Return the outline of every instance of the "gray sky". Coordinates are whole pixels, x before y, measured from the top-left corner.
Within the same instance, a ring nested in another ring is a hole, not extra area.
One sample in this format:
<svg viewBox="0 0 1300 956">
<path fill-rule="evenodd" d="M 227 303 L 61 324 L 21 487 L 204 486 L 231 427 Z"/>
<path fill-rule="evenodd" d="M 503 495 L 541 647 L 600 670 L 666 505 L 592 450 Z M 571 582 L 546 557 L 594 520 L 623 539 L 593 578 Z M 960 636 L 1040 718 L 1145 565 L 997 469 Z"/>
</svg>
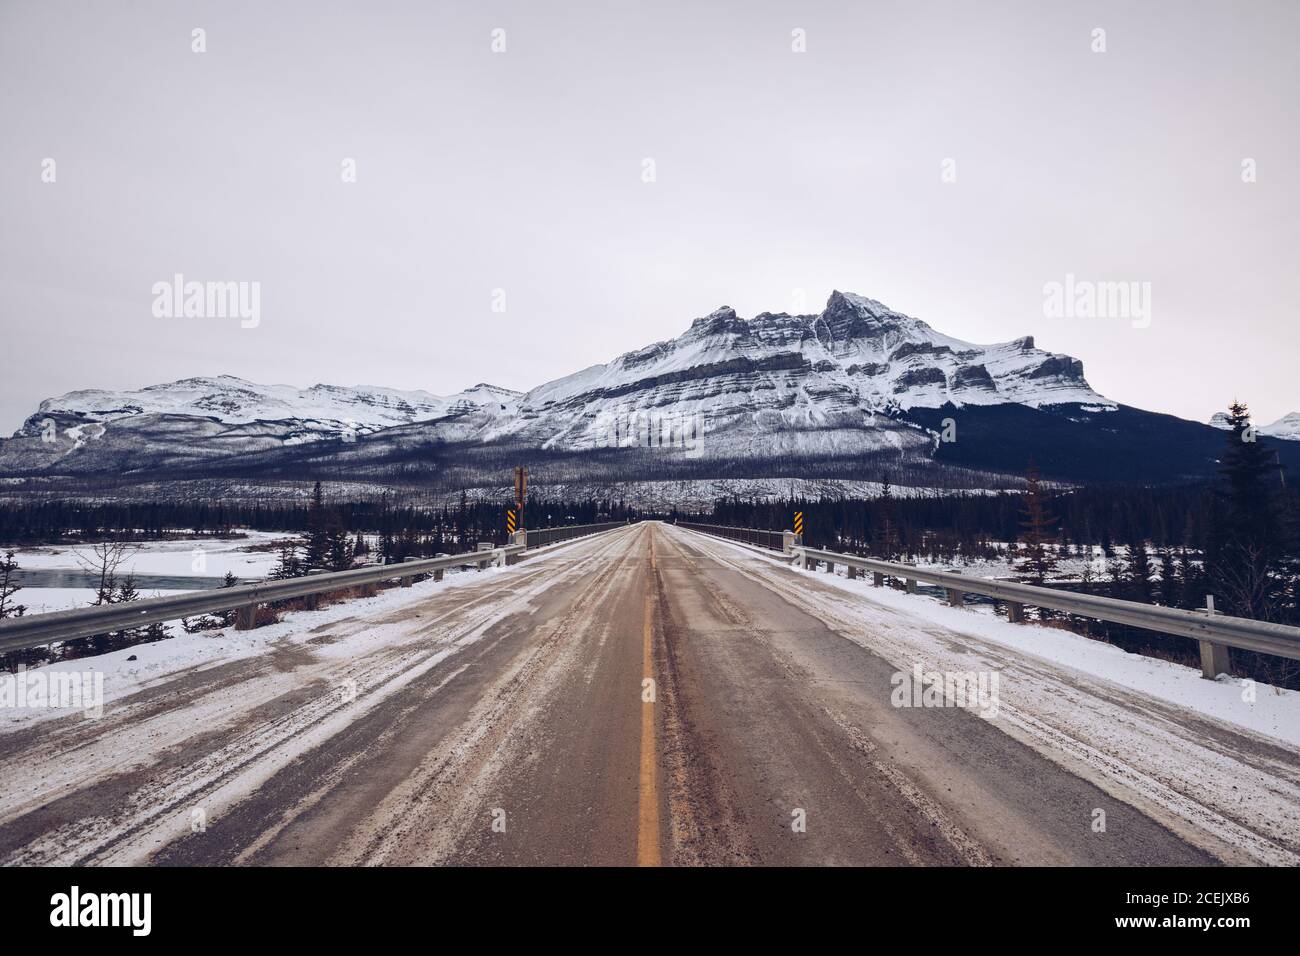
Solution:
<svg viewBox="0 0 1300 956">
<path fill-rule="evenodd" d="M 743 315 L 792 309 L 798 288 L 816 312 L 833 287 L 871 296 L 957 337 L 983 343 L 1035 334 L 1038 346 L 1082 358 L 1091 385 L 1117 401 L 1203 420 L 1238 395 L 1266 422 L 1300 407 L 1298 110 L 1300 5 L 1288 2 L 1000 3 L 539 3 L 78 3 L 0 0 L 0 426 L 6 435 L 45 397 L 81 387 L 135 387 L 192 375 L 228 373 L 263 382 L 373 384 L 449 393 L 483 380 L 521 390 L 679 332 L 694 318 L 727 303 Z M 242 330 L 237 319 L 154 318 L 152 285 L 178 272 L 188 279 L 261 282 L 261 325 Z M 1045 317 L 1043 286 L 1070 273 L 1081 280 L 1151 282 L 1151 321 Z M 357 182 L 342 183 L 343 158 L 356 158 Z M 493 28 L 506 30 L 506 53 L 490 51 Z M 1242 159 L 1256 160 L 1257 182 L 1242 183 Z M 193 28 L 206 30 L 206 53 L 191 52 Z M 806 30 L 806 53 L 791 52 L 793 29 Z M 56 182 L 41 182 L 43 159 L 56 160 Z M 642 182 L 643 158 L 654 158 L 657 182 Z M 944 159 L 956 160 L 956 182 L 941 181 Z M 1105 29 L 1106 52 L 1091 52 L 1096 27 Z M 491 310 L 496 288 L 505 289 L 506 312 Z"/>
</svg>

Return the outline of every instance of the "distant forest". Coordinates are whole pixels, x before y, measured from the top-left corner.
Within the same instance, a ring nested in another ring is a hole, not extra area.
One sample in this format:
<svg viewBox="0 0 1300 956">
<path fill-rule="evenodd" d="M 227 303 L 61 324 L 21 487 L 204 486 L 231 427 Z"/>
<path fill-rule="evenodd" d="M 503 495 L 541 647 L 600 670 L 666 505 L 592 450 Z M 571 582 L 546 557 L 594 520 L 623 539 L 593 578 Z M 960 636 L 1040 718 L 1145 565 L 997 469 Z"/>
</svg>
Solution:
<svg viewBox="0 0 1300 956">
<path fill-rule="evenodd" d="M 0 503 L 0 546 L 154 539 L 194 535 L 229 536 L 244 529 L 300 535 L 309 531 L 319 521 L 320 501 L 313 496 L 299 500 L 235 501 L 198 499 L 104 502 L 57 500 Z M 474 501 L 462 494 L 458 506 L 433 509 L 400 504 L 387 494 L 372 500 L 336 500 L 325 496 L 323 506 L 329 523 L 351 533 L 374 533 L 383 538 L 410 542 L 409 549 L 396 557 L 435 552 L 448 543 L 504 542 L 507 502 Z M 639 519 L 641 511 L 614 500 L 542 501 L 529 498 L 524 517 L 531 528 Z"/>
</svg>

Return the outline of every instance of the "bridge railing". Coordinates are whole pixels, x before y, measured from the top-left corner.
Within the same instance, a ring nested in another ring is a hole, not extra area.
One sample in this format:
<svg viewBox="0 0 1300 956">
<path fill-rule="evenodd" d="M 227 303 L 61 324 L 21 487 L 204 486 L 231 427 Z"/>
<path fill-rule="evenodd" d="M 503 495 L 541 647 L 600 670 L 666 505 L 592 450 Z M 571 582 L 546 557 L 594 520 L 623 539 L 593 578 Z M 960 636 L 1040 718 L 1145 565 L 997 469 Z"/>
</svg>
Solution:
<svg viewBox="0 0 1300 956">
<path fill-rule="evenodd" d="M 732 526 L 724 526 L 678 521 L 677 526 L 708 534 L 778 551 L 784 550 L 784 537 L 788 532 L 754 529 Z"/>
<path fill-rule="evenodd" d="M 903 581 L 908 592 L 915 593 L 918 582 L 943 588 L 950 604 L 963 607 L 965 594 L 981 595 L 1006 603 L 1010 621 L 1023 622 L 1025 606 L 1045 608 L 1096 620 L 1120 624 L 1193 639 L 1199 642 L 1203 675 L 1210 679 L 1231 671 L 1226 648 L 1232 647 L 1300 661 L 1300 628 L 1274 623 L 1219 614 L 1159 606 L 1020 583 L 975 578 L 951 572 L 926 569 L 906 564 L 804 547 L 797 542 L 787 551 L 795 567 L 807 569 L 822 565 L 829 573 L 842 564 L 852 579 L 863 573 L 872 573 L 874 586 L 883 586 L 887 577 Z M 715 526 L 680 523 L 684 527 L 716 535 Z"/>
<path fill-rule="evenodd" d="M 252 628 L 258 605 L 361 587 L 370 587 L 398 578 L 405 587 L 417 576 L 431 573 L 440 579 L 445 570 L 465 566 L 485 567 L 510 565 L 528 550 L 553 542 L 545 534 L 554 531 L 567 532 L 554 540 L 566 540 L 623 526 L 617 523 L 531 530 L 529 543 L 516 542 L 509 545 L 456 554 L 336 572 L 314 572 L 301 577 L 170 595 L 111 605 L 95 606 L 0 620 L 0 653 L 145 626 L 202 614 L 236 611 L 235 629 Z M 530 539 L 534 533 L 540 534 L 536 544 Z"/>
<path fill-rule="evenodd" d="M 606 522 L 586 525 L 566 526 L 559 526 L 551 528 L 531 529 L 526 529 L 527 548 L 534 548 L 625 526 L 625 522 Z"/>
</svg>

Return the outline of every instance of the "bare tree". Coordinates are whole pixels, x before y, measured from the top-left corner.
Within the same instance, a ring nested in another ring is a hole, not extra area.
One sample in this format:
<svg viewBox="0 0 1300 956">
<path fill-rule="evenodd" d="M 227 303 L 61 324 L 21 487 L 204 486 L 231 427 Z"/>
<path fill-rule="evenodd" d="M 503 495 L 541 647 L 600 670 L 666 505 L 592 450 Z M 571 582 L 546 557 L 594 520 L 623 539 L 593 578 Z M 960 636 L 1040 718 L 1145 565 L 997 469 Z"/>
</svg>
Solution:
<svg viewBox="0 0 1300 956">
<path fill-rule="evenodd" d="M 93 605 L 99 605 L 114 603 L 117 589 L 117 571 L 125 559 L 139 548 L 124 541 L 103 541 L 93 546 L 88 554 L 78 553 L 75 558 L 83 568 L 98 579 L 97 593 Z"/>
</svg>

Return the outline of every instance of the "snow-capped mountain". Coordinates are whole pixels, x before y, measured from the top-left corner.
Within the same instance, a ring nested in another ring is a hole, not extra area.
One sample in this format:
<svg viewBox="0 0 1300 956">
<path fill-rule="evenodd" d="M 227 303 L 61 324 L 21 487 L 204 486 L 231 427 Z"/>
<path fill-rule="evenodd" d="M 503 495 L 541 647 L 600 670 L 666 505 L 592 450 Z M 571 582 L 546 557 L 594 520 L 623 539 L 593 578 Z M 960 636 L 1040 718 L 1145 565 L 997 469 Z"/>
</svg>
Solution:
<svg viewBox="0 0 1300 956">
<path fill-rule="evenodd" d="M 521 398 L 516 415 L 494 421 L 485 437 L 520 440 L 547 448 L 582 448 L 634 444 L 687 444 L 702 430 L 701 451 L 707 455 L 790 452 L 844 454 L 887 446 L 929 446 L 931 438 L 901 424 L 911 409 L 1014 403 L 1034 407 L 1078 404 L 1098 413 L 1117 406 L 1089 388 L 1077 359 L 1036 349 L 1032 336 L 985 347 L 940 334 L 922 321 L 894 311 L 872 299 L 836 291 L 820 315 L 761 314 L 747 321 L 725 306 L 693 322 L 686 333 L 535 388 Z"/>
<path fill-rule="evenodd" d="M 539 386 L 523 394 L 483 384 L 450 396 L 373 387 L 265 386 L 227 376 L 196 378 L 126 392 L 84 390 L 44 401 L 12 439 L 0 440 L 0 478 L 170 480 L 170 476 L 256 483 L 334 474 L 381 487 L 385 481 L 439 482 L 458 489 L 496 482 L 507 463 L 555 461 L 553 482 L 707 479 L 820 478 L 875 481 L 885 472 L 910 471 L 916 480 L 979 488 L 985 477 L 1022 476 L 1031 457 L 1056 480 L 1187 481 L 1215 475 L 1223 437 L 1214 427 L 1116 404 L 1088 386 L 1079 359 L 1038 349 L 1030 336 L 991 346 L 961 341 L 867 297 L 834 291 L 819 314 L 762 313 L 747 321 L 726 306 L 692 322 L 682 334 Z M 1261 431 L 1278 438 L 1300 439 L 1300 415 L 1291 415 Z M 1280 455 L 1300 463 L 1300 441 L 1283 441 Z"/>
<path fill-rule="evenodd" d="M 1260 429 L 1261 433 L 1279 439 L 1300 441 L 1300 412 L 1292 412 L 1285 415 L 1274 422 Z"/>
<path fill-rule="evenodd" d="M 73 440 L 81 443 L 103 437 L 112 423 L 131 418 L 155 415 L 196 417 L 227 425 L 278 422 L 286 433 L 281 440 L 289 444 L 350 435 L 354 437 L 397 425 L 445 417 L 481 408 L 497 414 L 510 414 L 520 394 L 483 383 L 451 396 L 367 386 L 346 387 L 318 384 L 306 389 L 283 385 L 262 385 L 227 375 L 212 377 L 195 377 L 132 391 L 80 390 L 43 401 L 17 434 L 36 437 L 49 428 L 47 422 Z"/>
</svg>

